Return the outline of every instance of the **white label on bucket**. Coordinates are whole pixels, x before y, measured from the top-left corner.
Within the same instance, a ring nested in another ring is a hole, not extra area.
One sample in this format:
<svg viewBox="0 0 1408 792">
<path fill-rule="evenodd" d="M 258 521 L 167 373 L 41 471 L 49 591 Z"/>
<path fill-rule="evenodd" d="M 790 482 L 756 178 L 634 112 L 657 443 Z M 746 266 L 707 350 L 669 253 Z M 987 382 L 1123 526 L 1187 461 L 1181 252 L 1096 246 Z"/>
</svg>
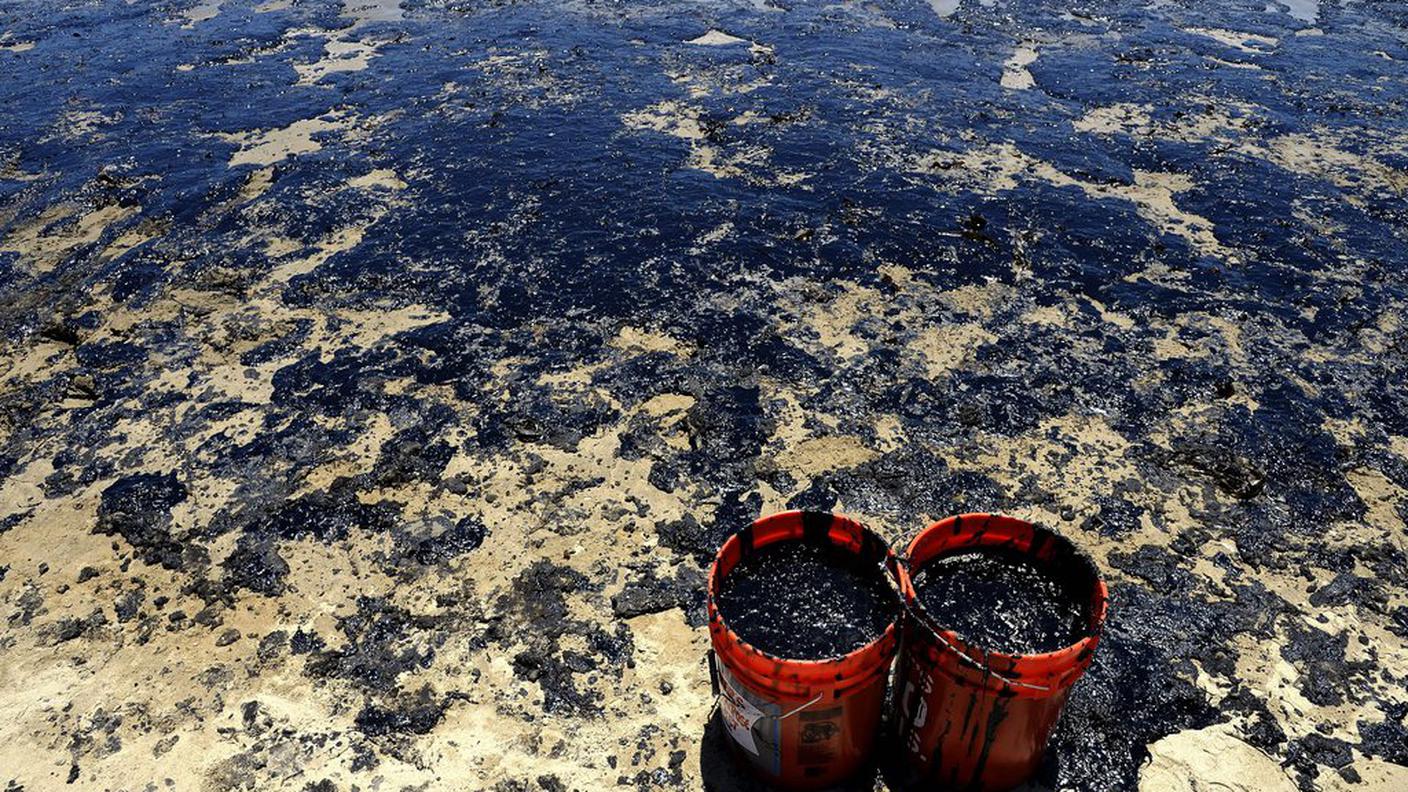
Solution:
<svg viewBox="0 0 1408 792">
<path fill-rule="evenodd" d="M 721 687 L 720 708 L 723 722 L 735 741 L 753 754 L 758 755 L 759 751 L 753 736 L 753 725 L 765 715 L 735 688 L 729 674 L 721 673 L 720 678 L 723 683 Z"/>
</svg>

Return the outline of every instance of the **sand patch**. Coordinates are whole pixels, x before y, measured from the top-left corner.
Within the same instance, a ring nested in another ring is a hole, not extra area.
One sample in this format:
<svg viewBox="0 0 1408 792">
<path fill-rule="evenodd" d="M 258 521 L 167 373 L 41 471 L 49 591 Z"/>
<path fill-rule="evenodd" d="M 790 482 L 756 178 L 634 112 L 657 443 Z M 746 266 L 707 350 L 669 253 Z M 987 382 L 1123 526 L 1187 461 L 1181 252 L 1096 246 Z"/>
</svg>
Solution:
<svg viewBox="0 0 1408 792">
<path fill-rule="evenodd" d="M 1286 8 L 1288 13 L 1297 20 L 1305 22 L 1315 22 L 1319 14 L 1319 6 L 1320 0 L 1279 0 L 1278 4 Z M 1306 31 L 1297 31 L 1297 35 L 1303 35 Z M 1313 27 L 1306 30 L 1319 30 Z"/>
<path fill-rule="evenodd" d="M 873 459 L 877 454 L 857 438 L 848 436 L 829 436 L 807 439 L 795 444 L 790 451 L 777 458 L 780 465 L 810 478 L 822 473 L 855 467 Z"/>
<path fill-rule="evenodd" d="M 186 20 L 182 27 L 187 28 L 192 28 L 197 24 L 212 19 L 218 15 L 224 0 L 202 0 L 194 6 L 182 12 L 182 17 Z"/>
<path fill-rule="evenodd" d="M 169 229 L 169 223 L 162 220 L 149 219 L 138 223 L 111 241 L 98 256 L 99 261 L 107 261 L 115 259 L 164 235 Z"/>
<path fill-rule="evenodd" d="M 0 252 L 13 252 L 19 254 L 20 260 L 32 274 L 43 274 L 51 271 L 64 260 L 84 247 L 99 242 L 112 226 L 118 225 L 138 214 L 141 206 L 113 204 L 82 211 L 73 205 L 60 202 L 47 207 L 39 216 L 16 227 L 0 242 Z M 133 230 L 133 236 L 124 235 L 122 244 L 114 240 L 112 258 L 144 241 L 140 231 Z"/>
<path fill-rule="evenodd" d="M 323 55 L 318 61 L 308 64 L 297 63 L 292 66 L 299 76 L 298 85 L 315 85 L 330 74 L 364 71 L 378 53 L 379 45 L 356 40 L 333 39 L 325 42 Z"/>
<path fill-rule="evenodd" d="M 712 29 L 693 39 L 687 40 L 687 44 L 702 46 L 726 46 L 749 43 L 747 39 L 740 38 L 716 29 Z"/>
<path fill-rule="evenodd" d="M 1150 761 L 1140 771 L 1139 792 L 1296 792 L 1297 786 L 1285 773 L 1275 759 L 1236 737 L 1231 727 L 1224 724 L 1197 730 L 1183 731 L 1161 739 L 1150 746 Z"/>
<path fill-rule="evenodd" d="M 946 324 L 925 329 L 919 333 L 911 347 L 918 350 L 923 358 L 928 376 L 939 381 L 965 366 L 980 346 L 997 341 L 997 336 L 977 324 Z"/>
<path fill-rule="evenodd" d="M 918 158 L 914 167 L 918 172 L 956 174 L 960 182 L 966 181 L 969 186 L 996 193 L 1017 189 L 1024 182 L 1042 182 L 1058 187 L 1077 187 L 1092 199 L 1114 199 L 1132 203 L 1137 213 L 1161 231 L 1181 237 L 1200 253 L 1221 257 L 1229 256 L 1232 252 L 1215 237 L 1213 223 L 1206 218 L 1179 208 L 1173 197 L 1194 187 L 1191 177 L 1176 173 L 1135 170 L 1133 184 L 1112 184 L 1082 180 L 1068 175 L 1049 163 L 1026 154 L 1010 142 L 981 146 L 958 153 L 937 152 Z"/>
<path fill-rule="evenodd" d="M 385 22 L 400 22 L 404 17 L 404 12 L 400 4 L 400 0 L 342 0 L 341 16 L 354 19 L 353 29 L 372 23 Z"/>
<path fill-rule="evenodd" d="M 1037 51 L 1032 44 L 1022 44 L 1017 47 L 1013 53 L 1004 64 L 1003 72 L 1000 79 L 1000 83 L 1003 88 L 1011 90 L 1025 90 L 1035 87 L 1035 79 L 1027 67 L 1037 59 L 1038 55 Z"/>
<path fill-rule="evenodd" d="M 613 348 L 640 352 L 664 352 L 679 355 L 687 354 L 689 350 L 683 342 L 663 332 L 657 332 L 628 325 L 622 327 L 609 343 Z"/>
<path fill-rule="evenodd" d="M 1365 199 L 1400 199 L 1408 194 L 1408 170 L 1387 165 L 1371 155 L 1355 153 L 1340 147 L 1338 137 L 1328 129 L 1319 129 L 1314 134 L 1296 133 L 1275 137 L 1265 143 L 1249 142 L 1239 147 L 1239 151 L 1266 159 L 1289 171 L 1319 178 L 1347 191 L 1346 200 L 1362 208 L 1369 202 Z"/>
<path fill-rule="evenodd" d="M 935 14 L 941 18 L 946 18 L 952 15 L 959 7 L 961 0 L 928 0 L 928 4 Z"/>
<path fill-rule="evenodd" d="M 701 109 L 670 100 L 664 100 L 645 109 L 628 113 L 623 116 L 623 122 L 629 127 L 637 129 L 654 131 L 684 140 L 702 140 L 705 136 L 704 130 L 700 123 Z"/>
<path fill-rule="evenodd" d="M 286 282 L 297 276 L 310 273 L 337 254 L 351 250 L 361 243 L 367 229 L 375 220 L 361 224 L 339 229 L 317 243 L 312 253 L 280 264 L 269 272 L 267 280 L 276 283 Z"/>
<path fill-rule="evenodd" d="M 1100 135 L 1124 135 L 1190 142 L 1239 140 L 1265 113 L 1264 108 L 1216 97 L 1186 97 L 1185 108 L 1167 118 L 1154 119 L 1154 106 L 1148 104 L 1124 102 L 1090 108 L 1071 123 L 1077 132 Z M 1249 65 L 1228 63 L 1232 66 L 1245 67 Z"/>
<path fill-rule="evenodd" d="M 800 184 L 808 178 L 808 174 L 777 171 L 770 167 L 771 150 L 764 145 L 720 142 L 708 133 L 701 108 L 672 100 L 664 100 L 641 110 L 629 112 L 622 116 L 623 123 L 629 128 L 659 133 L 689 142 L 689 152 L 683 167 L 702 171 L 721 179 L 738 179 L 759 185 L 788 186 Z"/>
<path fill-rule="evenodd" d="M 1129 134 L 1146 133 L 1151 127 L 1152 123 L 1150 115 L 1151 105 L 1145 104 L 1123 102 L 1110 105 L 1091 108 L 1073 122 L 1073 127 L 1079 132 L 1095 134 Z"/>
<path fill-rule="evenodd" d="M 1212 39 L 1227 46 L 1252 54 L 1265 54 L 1279 44 L 1279 40 L 1274 37 L 1220 28 L 1191 27 L 1183 29 L 1187 32 Z"/>
<path fill-rule="evenodd" d="M 322 150 L 322 143 L 316 138 L 325 134 L 345 130 L 348 126 L 348 119 L 345 113 L 338 111 L 331 111 L 321 116 L 298 120 L 285 127 L 265 130 L 256 130 L 234 133 L 217 133 L 218 137 L 240 146 L 229 161 L 230 168 L 246 164 L 270 165 L 296 155 L 316 152 Z"/>
<path fill-rule="evenodd" d="M 375 191 L 379 190 L 394 191 L 399 191 L 404 189 L 409 185 L 401 179 L 397 172 L 391 169 L 380 168 L 371 170 L 367 173 L 348 180 L 347 184 L 349 188 Z"/>
</svg>

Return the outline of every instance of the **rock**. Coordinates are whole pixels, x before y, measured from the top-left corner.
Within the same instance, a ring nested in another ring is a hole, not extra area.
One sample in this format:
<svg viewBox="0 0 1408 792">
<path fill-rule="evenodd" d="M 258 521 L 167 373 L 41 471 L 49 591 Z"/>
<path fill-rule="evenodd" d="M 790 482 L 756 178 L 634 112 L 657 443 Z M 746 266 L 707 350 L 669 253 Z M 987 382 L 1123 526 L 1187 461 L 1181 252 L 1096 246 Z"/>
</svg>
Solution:
<svg viewBox="0 0 1408 792">
<path fill-rule="evenodd" d="M 1220 724 L 1202 729 L 1182 731 L 1161 739 L 1150 746 L 1150 761 L 1140 771 L 1139 792 L 1201 792 L 1214 789 L 1220 792 L 1297 792 L 1297 787 L 1275 759 L 1236 737 L 1230 724 Z"/>
<path fill-rule="evenodd" d="M 427 685 L 414 695 L 407 695 L 398 700 L 382 705 L 368 702 L 355 716 L 355 725 L 364 734 L 375 737 L 396 733 L 425 734 L 435 727 L 443 717 L 448 701 L 436 699 Z"/>
<path fill-rule="evenodd" d="M 77 330 L 72 326 L 64 322 L 57 322 L 48 325 L 40 332 L 40 336 L 48 340 L 73 346 L 78 344 L 80 340 Z"/>
<path fill-rule="evenodd" d="M 54 635 L 57 642 L 66 642 L 74 639 L 80 636 L 83 632 L 84 624 L 81 620 L 70 618 L 65 618 L 57 624 Z"/>
<path fill-rule="evenodd" d="M 288 633 L 283 630 L 274 630 L 260 640 L 256 653 L 259 660 L 267 662 L 287 648 L 288 642 Z"/>
<path fill-rule="evenodd" d="M 70 381 L 66 397 L 74 399 L 92 401 L 97 399 L 97 386 L 93 375 L 81 374 L 73 377 Z"/>
<path fill-rule="evenodd" d="M 240 637 L 240 633 L 238 629 L 230 628 L 224 631 L 217 639 L 215 643 L 216 647 L 223 647 L 235 643 Z"/>
<path fill-rule="evenodd" d="M 107 624 L 107 618 L 101 608 L 96 608 L 86 618 L 65 617 L 54 624 L 52 628 L 52 639 L 54 644 L 67 642 L 83 636 L 100 627 Z"/>
<path fill-rule="evenodd" d="M 488 528 L 483 522 L 472 516 L 465 516 L 453 527 L 434 536 L 423 539 L 417 543 L 412 554 L 418 563 L 424 565 L 431 565 L 446 561 L 480 547 L 488 532 Z"/>
<path fill-rule="evenodd" d="M 666 582 L 658 581 L 628 583 L 621 592 L 612 597 L 612 608 L 618 618 L 627 619 L 642 615 L 659 612 L 677 607 L 678 601 L 675 593 Z"/>
<path fill-rule="evenodd" d="M 1361 759 L 1351 766 L 1360 779 L 1357 783 L 1341 780 L 1342 776 L 1333 776 L 1329 774 L 1322 774 L 1323 788 L 1330 792 L 1336 792 L 1352 790 L 1383 792 L 1408 789 L 1408 767 L 1399 764 L 1369 759 Z"/>
<path fill-rule="evenodd" d="M 686 43 L 699 46 L 725 46 L 749 43 L 747 39 L 741 38 L 717 29 L 711 29 L 705 33 L 687 41 Z"/>
<path fill-rule="evenodd" d="M 179 740 L 180 734 L 172 734 L 159 740 L 153 745 L 152 752 L 154 757 L 159 757 L 165 754 L 171 750 Z"/>
<path fill-rule="evenodd" d="M 111 536 L 120 536 L 134 549 L 144 562 L 173 570 L 182 569 L 187 563 L 202 563 L 205 559 L 204 550 L 181 542 L 170 533 L 172 508 L 185 501 L 188 495 L 186 487 L 174 473 L 142 473 L 130 475 L 115 481 L 102 492 L 95 533 Z"/>
</svg>

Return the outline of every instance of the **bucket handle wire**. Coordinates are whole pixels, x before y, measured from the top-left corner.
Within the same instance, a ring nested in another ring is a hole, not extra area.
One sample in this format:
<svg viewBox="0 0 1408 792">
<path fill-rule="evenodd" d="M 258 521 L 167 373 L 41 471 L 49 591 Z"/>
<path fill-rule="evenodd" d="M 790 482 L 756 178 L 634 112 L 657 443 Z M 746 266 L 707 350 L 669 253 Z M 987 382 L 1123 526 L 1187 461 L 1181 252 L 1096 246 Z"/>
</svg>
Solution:
<svg viewBox="0 0 1408 792">
<path fill-rule="evenodd" d="M 818 693 L 814 698 L 790 711 L 785 714 L 778 716 L 779 721 L 783 720 L 804 710 L 822 699 L 823 695 L 822 693 Z"/>
<path fill-rule="evenodd" d="M 717 664 L 717 656 L 711 647 L 706 654 L 713 696 L 713 706 L 717 708 L 721 693 Z M 792 710 L 777 717 L 779 722 L 806 709 L 819 701 L 823 698 L 824 693 L 818 693 L 815 697 Z"/>
</svg>

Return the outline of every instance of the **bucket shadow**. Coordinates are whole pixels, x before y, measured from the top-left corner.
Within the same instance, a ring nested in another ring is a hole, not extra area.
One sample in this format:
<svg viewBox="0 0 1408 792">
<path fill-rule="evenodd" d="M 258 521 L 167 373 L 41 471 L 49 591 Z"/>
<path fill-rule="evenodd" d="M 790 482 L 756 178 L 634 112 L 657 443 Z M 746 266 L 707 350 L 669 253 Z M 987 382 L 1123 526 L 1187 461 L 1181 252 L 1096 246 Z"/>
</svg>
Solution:
<svg viewBox="0 0 1408 792">
<path fill-rule="evenodd" d="M 875 790 L 885 789 L 889 792 L 930 792 L 949 788 L 940 782 L 915 779 L 907 769 L 905 761 L 898 751 L 898 737 L 892 732 L 887 730 L 881 736 L 882 744 L 889 748 L 879 752 L 878 778 Z M 1057 771 L 1054 757 L 1048 753 L 1036 777 L 1010 790 L 1010 792 L 1055 792 L 1055 782 Z"/>
<path fill-rule="evenodd" d="M 705 792 L 773 792 L 776 788 L 757 779 L 732 752 L 731 740 L 726 731 L 716 706 L 711 714 L 701 739 L 700 758 L 700 772 Z M 845 785 L 831 788 L 837 792 L 873 792 L 876 788 L 876 768 L 867 768 L 858 773 L 855 779 Z"/>
</svg>

